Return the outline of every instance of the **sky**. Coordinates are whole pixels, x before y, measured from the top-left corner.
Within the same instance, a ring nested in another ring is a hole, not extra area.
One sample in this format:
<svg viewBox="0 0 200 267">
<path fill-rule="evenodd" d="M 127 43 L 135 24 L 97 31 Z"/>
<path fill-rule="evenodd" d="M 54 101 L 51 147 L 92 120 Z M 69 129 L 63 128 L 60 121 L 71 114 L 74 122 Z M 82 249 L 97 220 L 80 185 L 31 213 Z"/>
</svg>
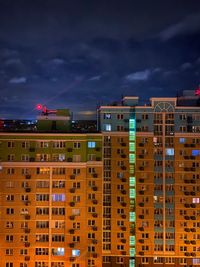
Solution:
<svg viewBox="0 0 200 267">
<path fill-rule="evenodd" d="M 97 106 L 113 103 L 120 100 L 122 96 L 139 96 L 142 103 L 146 103 L 150 97 L 159 96 L 174 97 L 183 90 L 194 90 L 200 84 L 200 0 L 110 0 L 0 0 L 0 118 L 15 119 L 34 119 L 39 113 L 34 109 L 38 103 L 45 105 L 50 109 L 63 108 L 69 108 L 73 113 L 75 119 L 94 119 Z"/>
</svg>

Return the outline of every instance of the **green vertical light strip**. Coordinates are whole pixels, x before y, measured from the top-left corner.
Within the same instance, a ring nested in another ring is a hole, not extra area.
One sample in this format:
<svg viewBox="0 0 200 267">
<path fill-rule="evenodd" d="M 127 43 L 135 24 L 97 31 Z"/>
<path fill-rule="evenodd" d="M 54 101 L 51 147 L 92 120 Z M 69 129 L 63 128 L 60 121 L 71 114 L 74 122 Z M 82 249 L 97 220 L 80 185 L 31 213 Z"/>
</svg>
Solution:
<svg viewBox="0 0 200 267">
<path fill-rule="evenodd" d="M 135 150 L 136 144 L 136 124 L 135 113 L 131 113 L 130 115 L 129 124 L 129 164 L 130 168 L 129 171 L 130 175 L 129 180 L 129 185 L 130 209 L 129 216 L 130 228 L 132 229 L 131 233 L 129 237 L 130 255 L 129 266 L 131 267 L 135 267 L 136 243 L 135 245 L 135 232 L 136 216 L 135 212 L 136 194 L 136 182 L 135 173 L 136 153 L 136 148 Z"/>
</svg>

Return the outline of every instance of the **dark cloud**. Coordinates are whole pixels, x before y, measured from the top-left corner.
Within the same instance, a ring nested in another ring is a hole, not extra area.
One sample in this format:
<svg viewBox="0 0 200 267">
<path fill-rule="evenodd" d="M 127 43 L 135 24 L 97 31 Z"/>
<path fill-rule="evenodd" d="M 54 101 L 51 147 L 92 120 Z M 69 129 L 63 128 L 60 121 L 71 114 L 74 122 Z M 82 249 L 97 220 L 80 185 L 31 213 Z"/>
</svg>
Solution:
<svg viewBox="0 0 200 267">
<path fill-rule="evenodd" d="M 86 111 L 89 117 L 98 104 L 106 104 L 118 99 L 123 95 L 139 95 L 143 100 L 153 96 L 175 96 L 177 90 L 191 88 L 199 83 L 200 36 L 199 32 L 200 26 L 200 2 L 183 0 L 169 1 L 162 1 L 158 0 L 148 1 L 144 0 L 138 1 L 127 0 L 123 1 L 114 0 L 106 1 L 76 0 L 72 1 L 60 0 L 19 0 L 15 1 L 9 0 L 0 0 L 0 90 L 1 94 L 0 101 L 0 116 L 15 117 L 21 117 L 35 116 L 34 105 L 39 102 L 54 108 L 69 107 L 80 117 Z"/>
</svg>

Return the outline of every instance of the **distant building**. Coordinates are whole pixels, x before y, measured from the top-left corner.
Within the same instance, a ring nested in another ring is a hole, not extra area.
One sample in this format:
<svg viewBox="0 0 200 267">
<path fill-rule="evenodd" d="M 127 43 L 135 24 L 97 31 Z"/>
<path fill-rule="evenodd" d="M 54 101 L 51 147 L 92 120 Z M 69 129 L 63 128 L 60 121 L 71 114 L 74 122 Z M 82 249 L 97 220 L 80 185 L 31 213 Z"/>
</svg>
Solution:
<svg viewBox="0 0 200 267">
<path fill-rule="evenodd" d="M 98 132 L 84 132 L 94 126 L 95 122 L 85 124 L 81 122 L 74 124 L 71 131 L 61 132 L 48 131 L 16 132 L 0 132 L 0 184 L 1 196 L 0 233 L 0 267 L 49 267 L 128 266 L 132 267 L 151 266 L 161 267 L 200 266 L 199 220 L 200 190 L 199 186 L 200 172 L 200 107 L 196 105 L 182 105 L 178 98 L 150 98 L 150 105 L 140 106 L 139 97 L 124 97 L 121 105 L 101 106 L 98 110 Z M 76 134 L 73 129 L 79 129 Z"/>
</svg>

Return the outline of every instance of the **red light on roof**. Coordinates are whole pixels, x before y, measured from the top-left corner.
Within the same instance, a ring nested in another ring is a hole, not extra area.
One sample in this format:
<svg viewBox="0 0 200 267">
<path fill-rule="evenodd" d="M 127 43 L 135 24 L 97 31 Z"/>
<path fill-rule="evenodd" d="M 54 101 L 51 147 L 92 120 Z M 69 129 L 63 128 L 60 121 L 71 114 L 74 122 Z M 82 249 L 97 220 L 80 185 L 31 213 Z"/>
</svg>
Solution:
<svg viewBox="0 0 200 267">
<path fill-rule="evenodd" d="M 41 104 L 37 104 L 36 107 L 37 110 L 42 110 L 43 106 Z"/>
<path fill-rule="evenodd" d="M 195 91 L 195 96 L 200 96 L 200 87 L 198 87 Z"/>
</svg>

